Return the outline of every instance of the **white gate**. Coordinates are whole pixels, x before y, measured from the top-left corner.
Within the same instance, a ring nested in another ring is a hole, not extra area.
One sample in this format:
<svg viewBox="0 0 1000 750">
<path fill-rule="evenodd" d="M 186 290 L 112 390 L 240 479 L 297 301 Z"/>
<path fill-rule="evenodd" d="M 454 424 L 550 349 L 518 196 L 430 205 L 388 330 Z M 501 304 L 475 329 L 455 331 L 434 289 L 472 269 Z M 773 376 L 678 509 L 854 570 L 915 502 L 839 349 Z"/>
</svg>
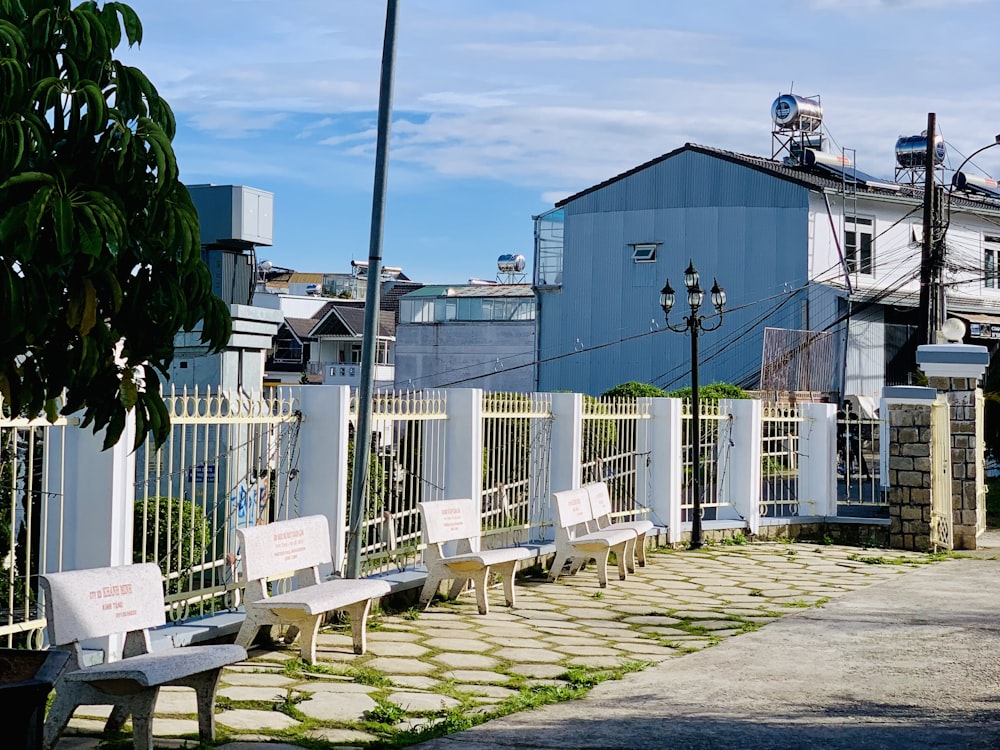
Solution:
<svg viewBox="0 0 1000 750">
<path fill-rule="evenodd" d="M 953 544 L 952 502 L 950 412 L 948 403 L 944 395 L 939 395 L 931 409 L 931 504 L 930 541 L 935 550 L 940 548 L 952 550 Z"/>
</svg>

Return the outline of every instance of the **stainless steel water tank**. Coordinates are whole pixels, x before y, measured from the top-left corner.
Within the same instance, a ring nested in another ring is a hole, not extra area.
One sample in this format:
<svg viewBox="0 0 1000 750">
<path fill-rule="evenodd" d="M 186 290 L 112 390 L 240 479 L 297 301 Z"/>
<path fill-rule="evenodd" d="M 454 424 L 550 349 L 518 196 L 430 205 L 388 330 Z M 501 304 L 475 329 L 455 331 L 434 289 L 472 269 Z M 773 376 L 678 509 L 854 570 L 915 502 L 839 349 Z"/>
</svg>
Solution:
<svg viewBox="0 0 1000 750">
<path fill-rule="evenodd" d="M 926 134 L 908 136 L 900 136 L 897 140 L 895 147 L 896 161 L 899 166 L 905 168 L 915 168 L 924 167 L 926 159 L 927 139 Z M 935 165 L 942 164 L 947 153 L 942 137 L 939 135 L 935 137 L 934 156 Z"/>
<path fill-rule="evenodd" d="M 810 131 L 818 130 L 822 122 L 822 107 L 818 101 L 791 94 L 779 95 L 772 105 L 772 118 L 776 126 L 782 129 Z"/>
</svg>

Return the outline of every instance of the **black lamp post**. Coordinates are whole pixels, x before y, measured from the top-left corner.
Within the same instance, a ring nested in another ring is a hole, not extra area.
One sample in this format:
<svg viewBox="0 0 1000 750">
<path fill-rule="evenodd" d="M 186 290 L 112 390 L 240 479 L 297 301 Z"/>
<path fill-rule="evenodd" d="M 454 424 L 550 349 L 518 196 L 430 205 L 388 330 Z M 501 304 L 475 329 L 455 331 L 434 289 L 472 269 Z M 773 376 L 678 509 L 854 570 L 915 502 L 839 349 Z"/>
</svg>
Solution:
<svg viewBox="0 0 1000 750">
<path fill-rule="evenodd" d="M 704 325 L 705 316 L 700 316 L 698 312 L 704 299 L 704 292 L 700 286 L 699 274 L 691 261 L 683 276 L 687 294 L 687 301 L 690 308 L 690 315 L 684 317 L 682 325 L 674 326 L 669 323 L 669 314 L 675 302 L 675 294 L 667 279 L 660 295 L 660 304 L 664 314 L 666 327 L 675 332 L 689 332 L 691 337 L 692 432 L 692 444 L 693 504 L 690 549 L 697 549 L 703 546 L 701 497 L 700 412 L 698 373 L 698 332 L 715 330 L 721 326 L 723 310 L 726 302 L 726 294 L 715 278 L 710 294 L 712 303 L 718 316 L 718 322 L 711 326 Z"/>
</svg>

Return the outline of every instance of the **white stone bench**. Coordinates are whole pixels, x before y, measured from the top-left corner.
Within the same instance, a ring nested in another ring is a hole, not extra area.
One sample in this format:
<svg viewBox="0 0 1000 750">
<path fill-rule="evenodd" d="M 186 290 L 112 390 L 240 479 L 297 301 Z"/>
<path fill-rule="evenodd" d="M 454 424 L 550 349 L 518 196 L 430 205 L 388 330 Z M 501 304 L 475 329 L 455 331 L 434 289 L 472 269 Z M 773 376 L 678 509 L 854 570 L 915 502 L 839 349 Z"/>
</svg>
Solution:
<svg viewBox="0 0 1000 750">
<path fill-rule="evenodd" d="M 316 515 L 238 529 L 242 561 L 242 578 L 246 584 L 244 599 L 246 616 L 236 640 L 239 645 L 249 647 L 261 629 L 280 624 L 288 625 L 284 640 L 290 645 L 301 633 L 300 650 L 301 658 L 311 664 L 316 660 L 316 638 L 323 618 L 332 611 L 343 610 L 350 615 L 354 652 L 362 655 L 366 649 L 366 621 L 373 600 L 389 594 L 391 586 L 385 581 L 366 579 L 344 579 L 320 580 L 319 565 L 332 563 L 328 522 L 324 516 Z M 294 577 L 294 590 L 271 596 L 267 587 L 270 580 Z"/>
<path fill-rule="evenodd" d="M 626 546 L 626 561 L 628 572 L 634 573 L 637 559 L 640 566 L 644 567 L 646 562 L 645 553 L 646 535 L 653 530 L 654 526 L 652 522 L 646 519 L 613 522 L 610 516 L 613 510 L 609 491 L 606 482 L 600 481 L 585 485 L 591 504 L 592 512 L 598 529 L 603 531 L 609 529 L 631 529 L 637 534 L 635 541 Z"/>
<path fill-rule="evenodd" d="M 105 727 L 106 732 L 120 731 L 130 714 L 132 718 L 134 747 L 138 750 L 151 750 L 153 713 L 161 685 L 179 685 L 193 688 L 197 694 L 199 735 L 204 743 L 215 741 L 214 709 L 217 684 L 222 667 L 246 659 L 246 650 L 239 645 L 206 645 L 151 651 L 149 630 L 166 623 L 161 572 L 156 564 L 141 564 L 47 574 L 40 577 L 45 599 L 47 635 L 53 648 L 71 651 L 68 667 L 55 684 L 56 695 L 44 726 L 44 745 L 47 750 L 53 748 L 79 705 L 110 705 L 114 707 Z M 124 634 L 123 659 L 99 663 L 85 666 L 81 641 Z"/>
<path fill-rule="evenodd" d="M 598 530 L 588 492 L 585 488 L 553 492 L 553 504 L 556 517 L 555 530 L 556 552 L 548 578 L 554 582 L 561 574 L 565 565 L 570 564 L 570 573 L 574 574 L 592 558 L 596 560 L 599 585 L 603 588 L 607 586 L 607 566 L 609 554 L 615 552 L 620 580 L 626 580 L 626 548 L 630 543 L 634 545 L 638 535 L 635 530 L 626 528 Z"/>
<path fill-rule="evenodd" d="M 420 596 L 420 604 L 427 608 L 443 580 L 453 580 L 450 597 L 456 597 L 469 580 L 475 587 L 479 614 L 488 614 L 487 583 L 491 569 L 499 574 L 503 583 L 507 607 L 515 606 L 514 577 L 518 562 L 532 556 L 532 551 L 520 547 L 480 550 L 481 520 L 478 505 L 473 499 L 451 499 L 418 503 L 422 520 L 422 533 L 425 544 L 424 561 L 427 568 L 427 577 Z M 445 545 L 454 546 L 455 552 L 446 551 Z"/>
</svg>

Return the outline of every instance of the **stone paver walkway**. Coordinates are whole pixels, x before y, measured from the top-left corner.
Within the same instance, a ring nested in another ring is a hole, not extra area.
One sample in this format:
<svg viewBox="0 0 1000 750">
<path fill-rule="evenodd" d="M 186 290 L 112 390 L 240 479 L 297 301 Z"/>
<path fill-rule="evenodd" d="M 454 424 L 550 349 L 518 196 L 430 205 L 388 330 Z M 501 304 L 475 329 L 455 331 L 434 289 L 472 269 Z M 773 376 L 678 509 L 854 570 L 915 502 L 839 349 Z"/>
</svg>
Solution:
<svg viewBox="0 0 1000 750">
<path fill-rule="evenodd" d="M 267 742 L 269 749 L 326 742 L 341 748 L 389 741 L 399 733 L 418 731 L 438 722 L 508 708 L 513 700 L 524 704 L 543 690 L 561 695 L 592 680 L 676 658 L 762 626 L 798 608 L 816 606 L 845 593 L 908 572 L 927 557 L 910 553 L 797 543 L 710 547 L 696 552 L 660 552 L 649 554 L 649 565 L 624 582 L 611 581 L 607 589 L 599 589 L 592 568 L 550 584 L 543 578 L 519 580 L 517 608 L 507 610 L 498 591 L 491 591 L 491 614 L 479 616 L 471 593 L 457 602 L 439 603 L 427 611 L 377 615 L 371 619 L 368 654 L 354 656 L 349 633 L 330 630 L 320 636 L 317 667 L 311 668 L 297 660 L 297 651 L 283 647 L 252 651 L 248 661 L 224 671 L 219 695 L 218 744 L 236 750 Z M 198 737 L 194 693 L 183 689 L 162 690 L 153 727 L 157 746 L 182 747 Z M 81 706 L 56 750 L 95 748 L 107 709 Z"/>
</svg>

